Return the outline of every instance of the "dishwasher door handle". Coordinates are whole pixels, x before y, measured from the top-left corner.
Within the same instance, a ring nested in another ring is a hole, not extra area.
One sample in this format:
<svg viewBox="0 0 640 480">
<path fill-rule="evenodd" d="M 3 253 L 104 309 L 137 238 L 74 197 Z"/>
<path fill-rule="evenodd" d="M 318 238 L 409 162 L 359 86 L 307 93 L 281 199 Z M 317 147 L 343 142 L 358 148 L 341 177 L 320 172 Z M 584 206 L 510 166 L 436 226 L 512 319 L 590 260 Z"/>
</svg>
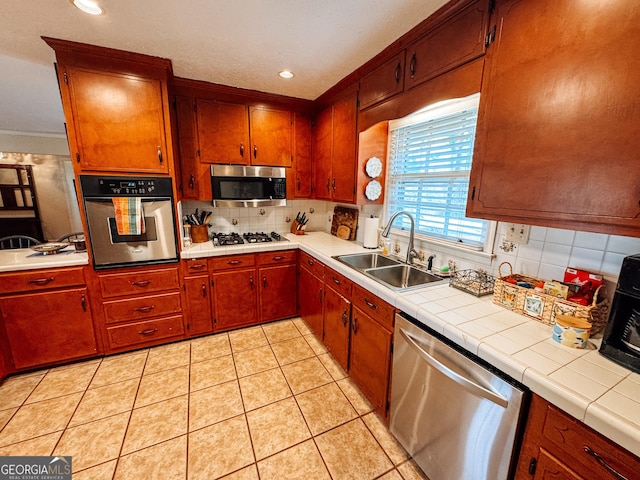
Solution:
<svg viewBox="0 0 640 480">
<path fill-rule="evenodd" d="M 474 395 L 484 398 L 504 408 L 508 407 L 508 400 L 496 393 L 457 373 L 436 359 L 422 348 L 418 343 L 418 339 L 414 338 L 412 335 L 401 328 L 399 331 L 401 335 L 408 343 L 411 347 L 415 349 L 422 359 L 434 368 L 461 386 Z"/>
</svg>

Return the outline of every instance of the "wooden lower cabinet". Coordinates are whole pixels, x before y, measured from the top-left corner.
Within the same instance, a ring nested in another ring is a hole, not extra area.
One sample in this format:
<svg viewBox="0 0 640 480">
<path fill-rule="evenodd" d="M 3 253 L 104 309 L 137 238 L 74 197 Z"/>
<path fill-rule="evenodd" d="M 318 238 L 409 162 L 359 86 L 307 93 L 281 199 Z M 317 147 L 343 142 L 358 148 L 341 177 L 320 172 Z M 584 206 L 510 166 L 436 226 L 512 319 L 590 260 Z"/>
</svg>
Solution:
<svg viewBox="0 0 640 480">
<path fill-rule="evenodd" d="M 186 306 L 187 313 L 185 315 L 185 332 L 187 336 L 193 336 L 206 334 L 213 332 L 213 320 L 211 306 L 211 296 L 209 274 L 186 277 L 183 280 L 183 291 L 185 292 Z"/>
<path fill-rule="evenodd" d="M 298 301 L 298 313 L 303 319 L 318 338 L 322 340 L 323 334 L 324 290 L 324 266 L 323 264 L 304 252 L 300 251 L 299 256 L 298 279 L 297 291 Z"/>
<path fill-rule="evenodd" d="M 96 355 L 98 351 L 86 287 L 81 287 L 26 294 L 11 295 L 0 298 L 0 307 L 14 366 L 18 370 L 83 358 Z"/>
<path fill-rule="evenodd" d="M 270 266 L 260 268 L 258 272 L 259 279 L 260 321 L 265 322 L 291 317 L 296 315 L 296 284 L 297 280 L 296 267 L 295 262 L 294 264 Z"/>
<path fill-rule="evenodd" d="M 381 325 L 370 316 L 365 313 L 358 307 L 354 306 L 351 324 L 351 336 L 349 362 L 349 375 L 362 391 L 372 404 L 374 409 L 385 418 L 387 414 L 391 358 L 391 349 L 393 333 Z"/>
<path fill-rule="evenodd" d="M 213 300 L 215 315 L 215 330 L 220 331 L 250 325 L 257 323 L 258 304 L 256 272 L 255 268 L 247 268 L 213 273 L 211 277 L 213 288 Z"/>
<path fill-rule="evenodd" d="M 178 265 L 123 268 L 95 273 L 95 282 L 100 293 L 97 311 L 100 319 L 98 323 L 103 325 L 103 332 L 106 353 L 113 353 L 153 345 L 183 338 L 185 332 L 182 313 L 183 309 Z"/>
<path fill-rule="evenodd" d="M 540 480 L 545 479 L 588 479 L 603 480 L 629 478 L 637 478 L 640 471 L 640 459 L 540 397 L 534 394 L 532 399 L 515 478 Z"/>
<path fill-rule="evenodd" d="M 324 307 L 324 331 L 323 329 L 324 336 L 323 340 L 326 347 L 335 359 L 346 372 L 349 367 L 349 347 L 351 320 L 351 301 L 344 297 L 334 290 L 325 286 Z"/>
</svg>

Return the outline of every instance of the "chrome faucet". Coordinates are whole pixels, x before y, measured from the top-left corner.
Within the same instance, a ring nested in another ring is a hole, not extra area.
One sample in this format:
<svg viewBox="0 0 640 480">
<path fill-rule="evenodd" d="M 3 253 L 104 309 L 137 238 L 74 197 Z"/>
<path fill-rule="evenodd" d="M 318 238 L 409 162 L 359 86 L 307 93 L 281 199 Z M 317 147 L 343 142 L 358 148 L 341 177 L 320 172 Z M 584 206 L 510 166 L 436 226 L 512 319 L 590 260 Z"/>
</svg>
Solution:
<svg viewBox="0 0 640 480">
<path fill-rule="evenodd" d="M 406 262 L 408 264 L 412 264 L 415 257 L 418 257 L 418 253 L 414 248 L 414 220 L 412 216 L 409 212 L 405 211 L 397 211 L 392 215 L 387 224 L 384 228 L 381 234 L 383 237 L 388 238 L 390 234 L 390 230 L 393 222 L 398 216 L 404 214 L 409 218 L 410 222 L 410 230 L 409 241 L 407 249 Z"/>
</svg>

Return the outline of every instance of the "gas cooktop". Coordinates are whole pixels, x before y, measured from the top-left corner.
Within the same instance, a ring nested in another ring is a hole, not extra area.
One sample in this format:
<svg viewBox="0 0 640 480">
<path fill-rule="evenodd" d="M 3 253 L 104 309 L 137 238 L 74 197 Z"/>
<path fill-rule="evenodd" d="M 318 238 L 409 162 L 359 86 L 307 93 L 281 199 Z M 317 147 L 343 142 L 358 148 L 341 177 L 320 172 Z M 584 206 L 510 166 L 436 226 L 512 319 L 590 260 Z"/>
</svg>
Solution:
<svg viewBox="0 0 640 480">
<path fill-rule="evenodd" d="M 224 233 L 216 233 L 212 234 L 214 246 L 224 246 L 248 243 L 259 243 L 277 241 L 286 241 L 287 239 L 276 232 L 272 232 L 269 234 L 262 232 L 257 232 L 253 233 L 249 232 L 241 234 L 234 232 L 226 234 Z"/>
</svg>

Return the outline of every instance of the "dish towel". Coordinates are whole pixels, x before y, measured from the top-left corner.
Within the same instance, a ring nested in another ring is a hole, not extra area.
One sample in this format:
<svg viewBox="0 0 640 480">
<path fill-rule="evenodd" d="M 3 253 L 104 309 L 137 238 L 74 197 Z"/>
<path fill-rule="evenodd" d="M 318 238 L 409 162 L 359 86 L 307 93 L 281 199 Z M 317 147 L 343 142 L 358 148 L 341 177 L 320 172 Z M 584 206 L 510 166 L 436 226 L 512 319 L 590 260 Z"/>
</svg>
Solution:
<svg viewBox="0 0 640 480">
<path fill-rule="evenodd" d="M 118 235 L 141 235 L 145 233 L 145 224 L 141 197 L 118 197 L 112 199 L 115 211 L 115 218 Z"/>
</svg>

